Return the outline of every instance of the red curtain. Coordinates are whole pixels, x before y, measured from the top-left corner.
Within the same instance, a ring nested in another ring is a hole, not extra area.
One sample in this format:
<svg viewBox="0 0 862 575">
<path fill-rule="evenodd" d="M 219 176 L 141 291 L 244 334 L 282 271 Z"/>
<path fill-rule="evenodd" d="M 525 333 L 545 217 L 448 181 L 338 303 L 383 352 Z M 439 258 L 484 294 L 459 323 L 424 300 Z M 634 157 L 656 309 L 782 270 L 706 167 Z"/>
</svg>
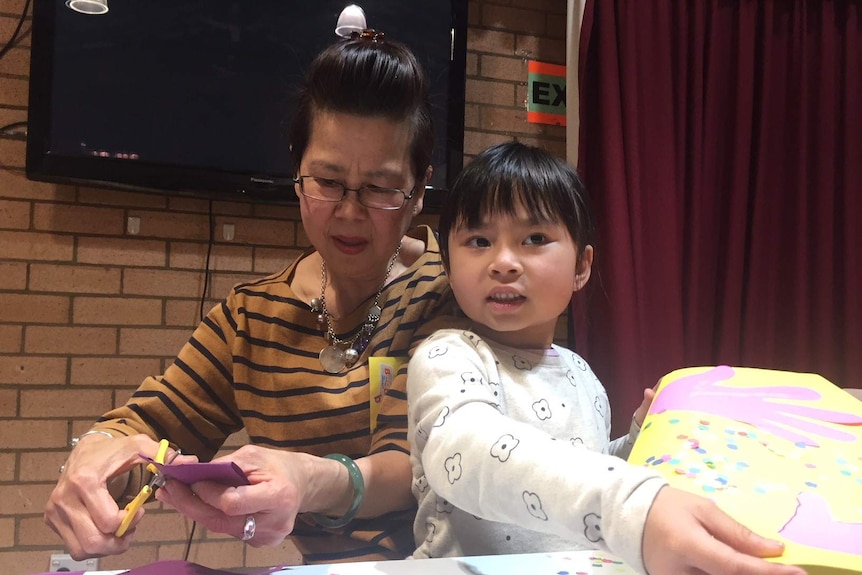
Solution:
<svg viewBox="0 0 862 575">
<path fill-rule="evenodd" d="M 641 396 L 640 390 L 671 370 L 684 366 L 724 364 L 819 373 L 842 387 L 862 387 L 862 1 L 702 0 L 589 0 L 586 5 L 580 45 L 580 169 L 593 198 L 600 229 L 595 270 L 586 294 L 574 302 L 575 342 L 609 390 L 616 432 L 624 430 Z"/>
</svg>

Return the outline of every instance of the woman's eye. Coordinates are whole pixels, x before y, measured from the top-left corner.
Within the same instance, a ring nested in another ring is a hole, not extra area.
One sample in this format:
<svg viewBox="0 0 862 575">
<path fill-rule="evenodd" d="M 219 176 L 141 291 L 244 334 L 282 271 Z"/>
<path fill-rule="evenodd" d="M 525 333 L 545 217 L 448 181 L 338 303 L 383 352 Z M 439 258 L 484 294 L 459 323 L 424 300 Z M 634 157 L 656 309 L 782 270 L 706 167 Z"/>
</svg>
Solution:
<svg viewBox="0 0 862 575">
<path fill-rule="evenodd" d="M 314 178 L 316 183 L 321 187 L 326 188 L 336 188 L 341 187 L 341 183 L 333 179 L 321 178 Z"/>
<path fill-rule="evenodd" d="M 545 235 L 537 233 L 529 235 L 525 241 L 526 245 L 537 245 L 546 243 L 547 239 Z"/>
</svg>

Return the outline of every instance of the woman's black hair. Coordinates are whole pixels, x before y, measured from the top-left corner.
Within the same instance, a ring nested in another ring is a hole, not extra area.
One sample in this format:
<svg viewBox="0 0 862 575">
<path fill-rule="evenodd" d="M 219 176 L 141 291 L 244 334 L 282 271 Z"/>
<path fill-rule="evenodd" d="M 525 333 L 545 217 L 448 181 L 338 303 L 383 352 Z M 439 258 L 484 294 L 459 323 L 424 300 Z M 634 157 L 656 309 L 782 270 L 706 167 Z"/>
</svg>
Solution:
<svg viewBox="0 0 862 575">
<path fill-rule="evenodd" d="M 413 174 L 417 181 L 421 180 L 430 164 L 434 143 L 434 135 L 428 93 L 428 78 L 423 68 L 409 48 L 398 42 L 383 38 L 381 33 L 359 35 L 336 42 L 322 51 L 311 64 L 305 84 L 299 92 L 295 114 L 290 129 L 290 144 L 296 174 L 306 149 L 314 116 L 320 112 L 335 112 L 367 117 L 379 117 L 397 121 L 409 121 L 411 128 L 411 145 L 410 154 Z"/>
<path fill-rule="evenodd" d="M 443 205 L 439 221 L 440 246 L 445 266 L 449 265 L 449 234 L 453 229 L 478 227 L 485 217 L 500 214 L 514 215 L 519 205 L 543 219 L 564 224 L 576 245 L 580 256 L 587 245 L 594 245 L 595 226 L 585 186 L 574 168 L 561 159 L 542 149 L 515 142 L 507 142 L 490 147 L 479 154 L 463 169 L 454 182 Z"/>
</svg>

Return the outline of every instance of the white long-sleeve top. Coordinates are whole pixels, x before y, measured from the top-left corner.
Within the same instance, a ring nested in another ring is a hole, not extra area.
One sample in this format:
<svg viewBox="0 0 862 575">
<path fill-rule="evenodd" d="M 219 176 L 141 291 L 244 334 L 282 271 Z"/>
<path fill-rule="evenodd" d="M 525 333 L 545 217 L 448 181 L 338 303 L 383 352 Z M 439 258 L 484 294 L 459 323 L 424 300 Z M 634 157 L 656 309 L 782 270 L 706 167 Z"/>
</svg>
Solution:
<svg viewBox="0 0 862 575">
<path fill-rule="evenodd" d="M 413 475 L 413 492 L 419 504 L 413 531 L 417 542 L 416 558 L 589 549 L 607 549 L 643 573 L 642 542 L 644 523 L 653 499 L 667 481 L 650 469 L 629 465 L 624 461 L 639 430 L 634 422 L 628 436 L 610 442 L 610 411 L 606 391 L 585 361 L 572 351 L 556 346 L 547 351 L 533 352 L 507 347 L 464 330 L 448 329 L 437 331 L 419 346 L 408 367 L 408 427 Z"/>
</svg>

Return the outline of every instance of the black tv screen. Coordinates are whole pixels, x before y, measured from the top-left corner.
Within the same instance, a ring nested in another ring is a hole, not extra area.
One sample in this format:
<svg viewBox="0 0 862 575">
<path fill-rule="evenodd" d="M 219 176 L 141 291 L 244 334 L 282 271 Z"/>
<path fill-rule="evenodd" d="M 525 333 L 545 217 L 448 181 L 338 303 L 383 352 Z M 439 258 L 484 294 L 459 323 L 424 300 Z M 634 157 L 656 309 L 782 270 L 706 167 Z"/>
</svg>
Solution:
<svg viewBox="0 0 862 575">
<path fill-rule="evenodd" d="M 68 8 L 63 0 L 34 0 L 26 170 L 30 179 L 284 203 L 296 202 L 287 136 L 295 95 L 315 54 L 338 38 L 334 32 L 339 13 L 352 2 L 323 0 L 110 0 L 107 14 L 83 15 Z M 367 0 L 355 2 L 365 11 L 368 26 L 410 46 L 430 74 L 436 139 L 433 176 L 425 202 L 432 211 L 461 167 L 463 153 L 464 85 L 466 50 L 466 0 Z"/>
</svg>

